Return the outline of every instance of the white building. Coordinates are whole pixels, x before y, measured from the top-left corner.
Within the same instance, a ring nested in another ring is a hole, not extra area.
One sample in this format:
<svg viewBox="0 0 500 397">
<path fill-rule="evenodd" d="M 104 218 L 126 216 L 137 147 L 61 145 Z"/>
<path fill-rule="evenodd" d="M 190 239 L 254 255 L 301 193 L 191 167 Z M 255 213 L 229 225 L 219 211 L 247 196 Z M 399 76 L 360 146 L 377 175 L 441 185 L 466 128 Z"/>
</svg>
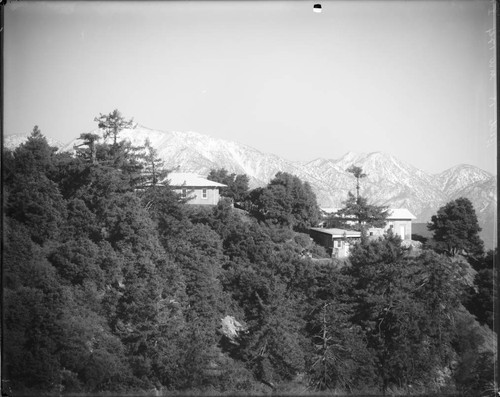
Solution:
<svg viewBox="0 0 500 397">
<path fill-rule="evenodd" d="M 220 189 L 227 186 L 223 184 L 209 180 L 193 173 L 170 173 L 166 179 L 171 187 L 183 197 L 189 199 L 188 204 L 203 205 L 216 205 L 220 198 Z"/>
<path fill-rule="evenodd" d="M 397 209 L 389 209 L 389 216 L 386 218 L 387 222 L 385 228 L 372 228 L 368 229 L 368 234 L 374 236 L 381 236 L 390 229 L 392 229 L 393 233 L 399 235 L 404 240 L 410 240 L 412 233 L 412 221 L 417 218 L 407 209 L 399 208 Z M 321 208 L 322 212 L 327 215 L 335 214 L 340 208 Z M 357 223 L 353 218 L 352 223 L 353 224 Z"/>
</svg>

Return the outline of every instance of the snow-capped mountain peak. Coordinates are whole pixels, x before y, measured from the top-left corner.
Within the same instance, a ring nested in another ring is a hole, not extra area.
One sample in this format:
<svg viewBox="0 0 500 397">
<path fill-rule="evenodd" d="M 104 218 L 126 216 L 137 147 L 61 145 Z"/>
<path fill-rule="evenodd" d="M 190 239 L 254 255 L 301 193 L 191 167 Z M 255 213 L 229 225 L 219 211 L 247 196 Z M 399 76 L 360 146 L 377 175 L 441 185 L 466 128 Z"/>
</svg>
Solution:
<svg viewBox="0 0 500 397">
<path fill-rule="evenodd" d="M 472 184 L 490 179 L 492 176 L 491 174 L 474 166 L 466 164 L 461 164 L 450 168 L 437 175 L 436 176 L 438 182 L 446 194 L 452 195 L 466 187 Z"/>
</svg>

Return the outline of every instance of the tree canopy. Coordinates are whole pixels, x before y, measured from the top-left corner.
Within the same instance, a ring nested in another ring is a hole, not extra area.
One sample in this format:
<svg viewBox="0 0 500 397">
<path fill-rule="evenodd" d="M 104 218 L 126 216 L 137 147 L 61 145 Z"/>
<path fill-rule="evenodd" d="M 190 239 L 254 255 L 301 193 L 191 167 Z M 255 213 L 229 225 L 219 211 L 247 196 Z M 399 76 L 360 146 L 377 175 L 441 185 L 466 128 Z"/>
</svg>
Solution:
<svg viewBox="0 0 500 397">
<path fill-rule="evenodd" d="M 113 144 L 116 145 L 119 132 L 124 129 L 131 128 L 133 125 L 133 119 L 126 120 L 119 110 L 116 109 L 108 114 L 101 114 L 93 120 L 98 123 L 99 128 L 104 130 L 104 137 L 105 139 L 112 135 L 113 139 Z"/>
<path fill-rule="evenodd" d="M 227 187 L 220 189 L 221 196 L 231 198 L 234 202 L 239 203 L 244 201 L 247 197 L 249 189 L 249 179 L 247 175 L 241 174 L 229 173 L 226 169 L 223 168 L 219 169 L 212 169 L 208 175 L 207 179 L 220 183 L 227 185 Z"/>
<path fill-rule="evenodd" d="M 476 256 L 482 256 L 484 252 L 484 245 L 479 235 L 481 229 L 479 225 L 474 207 L 469 199 L 462 197 L 448 203 L 439 209 L 436 215 L 432 216 L 431 221 L 428 225 L 428 229 L 434 232 L 433 237 L 433 247 L 440 252 L 445 252 L 452 256 L 460 253 L 465 255 Z"/>
<path fill-rule="evenodd" d="M 346 171 L 353 174 L 356 179 L 357 184 L 356 185 L 356 198 L 359 199 L 360 195 L 359 196 L 360 184 L 360 179 L 368 176 L 367 174 L 363 172 L 362 167 L 351 165 Z"/>
<path fill-rule="evenodd" d="M 343 202 L 344 206 L 334 214 L 330 215 L 326 220 L 327 226 L 332 227 L 350 228 L 363 231 L 370 227 L 381 228 L 385 227 L 386 223 L 386 219 L 389 215 L 388 207 L 375 205 L 369 203 L 368 198 L 364 197 L 359 194 L 360 187 L 359 180 L 368 176 L 361 167 L 353 165 L 346 170 L 353 174 L 357 181 L 356 188 L 356 197 L 349 191 L 347 200 Z M 358 223 L 353 225 L 353 222 Z"/>
<path fill-rule="evenodd" d="M 283 172 L 278 172 L 266 187 L 256 189 L 250 192 L 249 198 L 252 212 L 261 219 L 275 224 L 289 227 L 298 230 L 306 230 L 310 227 L 316 225 L 319 219 L 319 207 L 316 200 L 316 196 L 313 191 L 309 183 L 301 181 L 299 177 Z"/>
<path fill-rule="evenodd" d="M 84 137 L 87 147 L 75 155 L 56 152 L 36 127 L 28 141 L 12 151 L 4 149 L 3 309 L 2 392 L 9 387 L 14 395 L 109 393 L 118 394 L 187 394 L 207 392 L 225 394 L 301 394 L 304 390 L 371 394 L 391 390 L 398 394 L 463 392 L 464 396 L 481 394 L 493 380 L 493 353 L 485 347 L 485 330 L 493 324 L 487 295 L 492 289 L 492 254 L 473 263 L 478 272 L 473 287 L 464 283 L 468 262 L 426 249 L 415 251 L 404 249 L 399 238 L 390 234 L 379 240 L 365 241 L 353 247 L 349 261 L 343 262 L 329 258 L 302 231 L 317 221 L 318 207 L 310 186 L 291 174 L 279 173 L 266 187 L 250 191 L 246 212 L 224 199 L 214 206 L 187 205 L 169 186 L 153 183 L 159 166 L 153 149 L 145 162 L 141 150 L 123 142 L 110 144 Z M 223 318 L 233 318 L 234 332 L 229 336 Z M 95 143 L 95 162 L 90 145 Z M 312 259 L 303 252 L 314 252 Z"/>
<path fill-rule="evenodd" d="M 338 224 L 344 227 L 347 227 L 347 223 L 354 221 L 358 223 L 353 228 L 358 230 L 362 230 L 369 227 L 382 228 L 386 226 L 386 219 L 389 214 L 388 208 L 384 206 L 380 206 L 369 204 L 367 198 L 361 196 L 357 198 L 350 192 L 348 194 L 348 198 L 344 203 L 344 207 L 339 210 L 334 216 L 334 221 Z"/>
</svg>

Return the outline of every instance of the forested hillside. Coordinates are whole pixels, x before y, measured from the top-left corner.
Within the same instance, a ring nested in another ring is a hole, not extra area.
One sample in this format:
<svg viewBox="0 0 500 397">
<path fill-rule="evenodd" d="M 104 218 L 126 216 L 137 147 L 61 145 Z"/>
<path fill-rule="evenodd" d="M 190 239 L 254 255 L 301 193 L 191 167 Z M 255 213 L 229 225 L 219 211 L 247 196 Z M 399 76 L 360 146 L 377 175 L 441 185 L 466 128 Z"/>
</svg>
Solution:
<svg viewBox="0 0 500 397">
<path fill-rule="evenodd" d="M 157 183 L 163 171 L 152 147 L 141 151 L 116 136 L 113 143 L 103 143 L 89 133 L 77 153 L 56 153 L 36 126 L 29 140 L 13 150 L 3 150 L 4 209 L 2 389 L 13 393 L 162 391 L 262 394 L 271 392 L 304 394 L 325 390 L 341 393 L 460 393 L 467 395 L 493 389 L 493 351 L 488 346 L 492 325 L 492 255 L 477 254 L 473 259 L 432 249 L 414 250 L 402 248 L 400 239 L 392 235 L 358 244 L 347 262 L 328 259 L 323 249 L 313 244 L 305 232 L 319 219 L 318 206 L 310 186 L 293 175 L 280 173 L 265 187 L 246 192 L 238 189 L 239 210 L 226 198 L 214 207 L 188 206 L 169 186 Z M 464 281 L 473 267 L 479 276 L 473 285 Z M 234 327 L 222 326 L 229 315 Z"/>
</svg>

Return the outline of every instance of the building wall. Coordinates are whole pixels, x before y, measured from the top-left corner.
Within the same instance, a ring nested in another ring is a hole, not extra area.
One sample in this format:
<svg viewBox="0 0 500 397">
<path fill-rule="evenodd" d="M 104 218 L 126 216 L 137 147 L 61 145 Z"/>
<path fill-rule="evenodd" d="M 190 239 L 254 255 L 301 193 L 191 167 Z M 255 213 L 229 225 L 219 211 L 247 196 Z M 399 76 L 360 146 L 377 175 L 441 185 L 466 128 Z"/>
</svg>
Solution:
<svg viewBox="0 0 500 397">
<path fill-rule="evenodd" d="M 333 239 L 333 247 L 332 257 L 339 258 L 345 258 L 349 256 L 350 250 L 350 244 L 348 241 L 344 241 L 344 240 L 339 238 L 337 239 Z"/>
<path fill-rule="evenodd" d="M 386 230 L 389 229 L 391 225 L 394 233 L 400 236 L 403 240 L 407 239 L 411 239 L 412 230 L 411 229 L 411 220 L 390 220 L 386 226 Z"/>
<path fill-rule="evenodd" d="M 327 251 L 327 252 L 331 253 L 333 248 L 333 243 L 332 236 L 324 233 L 319 232 L 314 230 L 310 230 L 310 237 L 313 238 L 314 242 L 319 245 L 323 246 Z"/>
<path fill-rule="evenodd" d="M 323 246 L 330 255 L 334 258 L 345 258 L 349 256 L 351 245 L 350 241 L 340 237 L 335 238 L 331 235 L 326 233 L 322 233 L 314 230 L 310 230 L 310 235 L 316 244 Z"/>
<path fill-rule="evenodd" d="M 392 220 L 388 220 L 385 228 L 370 228 L 368 231 L 370 236 L 376 236 L 374 237 L 382 236 L 392 227 L 393 233 L 400 236 L 403 240 L 407 239 L 411 239 L 412 229 L 412 224 L 411 220 L 397 219 Z"/>
<path fill-rule="evenodd" d="M 188 198 L 192 198 L 186 203 L 190 204 L 201 205 L 216 205 L 219 201 L 220 197 L 219 193 L 219 189 L 214 187 L 200 188 L 196 187 L 196 188 L 185 187 L 187 188 L 175 188 L 174 190 L 178 193 L 182 195 L 183 189 L 185 189 Z M 206 198 L 203 198 L 203 190 L 207 191 L 206 192 Z"/>
</svg>

